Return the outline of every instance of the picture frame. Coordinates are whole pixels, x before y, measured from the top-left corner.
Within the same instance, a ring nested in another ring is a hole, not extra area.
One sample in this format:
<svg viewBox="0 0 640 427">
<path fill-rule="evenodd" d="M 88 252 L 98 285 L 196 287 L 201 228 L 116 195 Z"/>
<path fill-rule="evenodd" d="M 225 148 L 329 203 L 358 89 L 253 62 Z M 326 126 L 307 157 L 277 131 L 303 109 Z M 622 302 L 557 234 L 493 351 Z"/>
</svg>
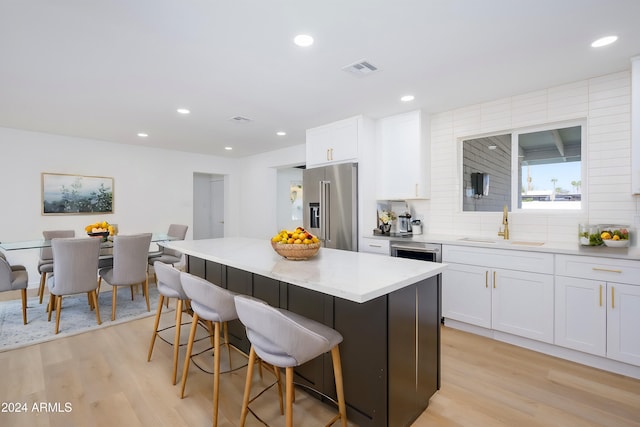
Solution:
<svg viewBox="0 0 640 427">
<path fill-rule="evenodd" d="M 41 173 L 42 189 L 41 196 L 41 215 L 85 215 L 114 213 L 114 179 L 110 177 L 92 176 L 52 173 Z"/>
</svg>

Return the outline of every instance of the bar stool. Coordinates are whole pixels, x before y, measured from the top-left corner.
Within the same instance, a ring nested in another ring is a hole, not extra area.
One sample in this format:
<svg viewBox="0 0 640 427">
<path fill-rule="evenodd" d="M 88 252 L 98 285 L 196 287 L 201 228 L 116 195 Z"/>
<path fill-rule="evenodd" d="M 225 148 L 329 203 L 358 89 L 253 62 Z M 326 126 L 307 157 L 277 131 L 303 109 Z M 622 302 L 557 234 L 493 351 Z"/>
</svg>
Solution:
<svg viewBox="0 0 640 427">
<path fill-rule="evenodd" d="M 235 307 L 234 298 L 235 293 L 229 291 L 201 278 L 185 272 L 181 272 L 180 276 L 183 288 L 187 296 L 191 301 L 193 315 L 181 382 L 181 398 L 183 398 L 187 379 L 193 345 L 199 320 L 206 320 L 210 325 L 213 321 L 214 329 L 213 337 L 214 365 L 213 408 L 213 427 L 217 426 L 218 418 L 219 385 L 220 369 L 220 343 L 221 325 L 225 325 L 224 329 L 225 341 L 227 345 L 230 359 L 230 350 L 226 322 L 233 320 L 238 318 Z"/>
<path fill-rule="evenodd" d="M 155 320 L 154 329 L 150 344 L 148 355 L 148 361 L 151 360 L 153 350 L 156 338 L 159 334 L 158 327 L 162 311 L 163 303 L 165 298 L 177 298 L 175 324 L 175 336 L 173 344 L 173 368 L 172 385 L 176 384 L 178 365 L 178 357 L 183 306 L 183 304 L 188 298 L 182 286 L 180 276 L 180 271 L 170 265 L 159 262 L 153 263 L 157 278 L 157 286 L 159 293 L 158 307 Z"/>
<path fill-rule="evenodd" d="M 343 427 L 347 427 L 346 407 L 344 398 L 342 372 L 338 345 L 343 339 L 340 333 L 322 324 L 285 310 L 272 307 L 264 302 L 249 296 L 237 295 L 235 299 L 236 308 L 240 321 L 244 324 L 251 346 L 240 423 L 241 427 L 245 424 L 248 408 L 254 363 L 257 356 L 273 366 L 286 369 L 286 427 L 293 427 L 293 413 L 292 406 L 294 398 L 293 381 L 293 368 L 330 351 L 332 358 L 339 412 L 327 425 L 331 425 L 340 419 Z"/>
</svg>

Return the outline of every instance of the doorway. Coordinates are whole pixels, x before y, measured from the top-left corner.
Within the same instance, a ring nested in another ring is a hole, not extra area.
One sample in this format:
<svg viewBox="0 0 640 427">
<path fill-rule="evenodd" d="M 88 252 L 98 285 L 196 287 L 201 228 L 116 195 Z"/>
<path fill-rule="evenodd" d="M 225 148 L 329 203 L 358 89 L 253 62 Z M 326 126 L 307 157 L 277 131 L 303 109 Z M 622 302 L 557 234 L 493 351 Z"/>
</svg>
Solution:
<svg viewBox="0 0 640 427">
<path fill-rule="evenodd" d="M 224 199 L 225 201 L 224 186 L 225 176 L 216 174 L 194 173 L 193 178 L 193 240 L 224 237 Z"/>
</svg>

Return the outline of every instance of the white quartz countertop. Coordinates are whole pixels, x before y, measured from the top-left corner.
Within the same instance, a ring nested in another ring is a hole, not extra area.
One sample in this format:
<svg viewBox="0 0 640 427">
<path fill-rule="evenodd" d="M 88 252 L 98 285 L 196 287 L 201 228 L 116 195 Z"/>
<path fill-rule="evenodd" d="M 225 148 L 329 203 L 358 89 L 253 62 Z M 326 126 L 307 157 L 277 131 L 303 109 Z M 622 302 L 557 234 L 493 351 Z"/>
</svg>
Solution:
<svg viewBox="0 0 640 427">
<path fill-rule="evenodd" d="M 360 303 L 366 302 L 440 273 L 445 270 L 446 264 L 391 257 L 376 254 L 321 248 L 315 256 L 307 260 L 299 261 L 287 260 L 274 251 L 269 241 L 240 237 L 227 238 L 162 242 L 161 245 L 195 257 L 215 262 L 337 297 Z"/>
<path fill-rule="evenodd" d="M 640 260 L 640 247 L 633 245 L 627 248 L 617 248 L 602 246 L 594 247 L 581 245 L 577 242 L 546 242 L 515 239 L 505 240 L 501 238 L 460 236 L 453 235 L 421 234 L 420 235 L 392 236 L 367 236 L 367 238 L 389 240 L 393 241 L 424 242 L 451 245 L 480 247 L 484 248 L 541 252 L 561 254 L 636 260 Z"/>
</svg>

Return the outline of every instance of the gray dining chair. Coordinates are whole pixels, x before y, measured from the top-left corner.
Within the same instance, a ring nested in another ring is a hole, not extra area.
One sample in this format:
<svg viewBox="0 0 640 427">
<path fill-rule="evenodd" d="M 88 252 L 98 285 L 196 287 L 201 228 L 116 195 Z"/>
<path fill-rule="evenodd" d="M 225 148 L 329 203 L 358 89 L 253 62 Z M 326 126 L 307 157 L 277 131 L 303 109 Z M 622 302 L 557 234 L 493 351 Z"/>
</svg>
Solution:
<svg viewBox="0 0 640 427">
<path fill-rule="evenodd" d="M 293 368 L 303 364 L 329 351 L 332 357 L 339 412 L 327 426 L 340 419 L 343 427 L 347 427 L 346 405 L 344 398 L 341 362 L 338 345 L 344 340 L 340 333 L 327 326 L 286 310 L 275 308 L 260 300 L 246 295 L 235 295 L 235 303 L 238 317 L 246 329 L 247 336 L 251 344 L 240 422 L 240 427 L 244 426 L 249 409 L 248 407 L 254 366 L 257 355 L 260 359 L 275 367 L 285 369 L 286 417 L 286 427 L 293 427 L 293 411 L 292 407 L 294 399 Z"/>
<path fill-rule="evenodd" d="M 131 296 L 133 301 L 133 287 L 142 284 L 144 295 L 146 299 L 147 311 L 150 311 L 147 265 L 148 253 L 152 237 L 151 233 L 133 235 L 118 235 L 113 237 L 113 266 L 99 269 L 98 292 L 103 279 L 112 286 L 112 315 L 110 319 L 115 320 L 116 310 L 117 288 L 121 286 L 129 286 L 131 289 Z"/>
<path fill-rule="evenodd" d="M 176 384 L 178 364 L 178 356 L 180 344 L 180 336 L 183 307 L 183 302 L 189 302 L 182 285 L 180 275 L 180 271 L 170 265 L 158 262 L 153 266 L 158 278 L 157 286 L 159 294 L 158 306 L 154 326 L 154 331 L 151 340 L 148 355 L 148 361 L 151 360 L 156 338 L 160 332 L 158 329 L 163 307 L 164 298 L 177 298 L 175 322 L 175 335 L 173 345 L 173 364 L 172 385 Z"/>
<path fill-rule="evenodd" d="M 18 265 L 10 265 L 4 254 L 0 252 L 0 292 L 19 290 L 21 291 L 23 322 L 26 326 L 27 320 L 26 306 L 28 279 L 28 274 L 24 266 Z"/>
<path fill-rule="evenodd" d="M 225 341 L 229 356 L 229 363 L 231 364 L 230 348 L 226 324 L 227 322 L 238 318 L 235 307 L 234 299 L 235 293 L 214 284 L 206 280 L 186 272 L 181 272 L 180 276 L 183 288 L 187 296 L 191 301 L 193 316 L 189 337 L 181 382 L 181 399 L 184 394 L 195 336 L 199 321 L 205 320 L 210 326 L 212 322 L 214 326 L 213 341 L 214 360 L 213 413 L 213 427 L 217 426 L 218 418 L 219 385 L 220 373 L 220 340 L 221 330 L 224 326 Z"/>
<path fill-rule="evenodd" d="M 40 285 L 38 293 L 39 297 L 39 303 L 42 305 L 46 280 L 48 274 L 53 272 L 53 256 L 51 247 L 42 247 L 40 250 L 40 258 L 38 264 L 38 270 L 41 275 Z M 75 237 L 75 230 L 45 230 L 43 233 L 44 240 L 49 241 L 54 238 L 68 238 Z"/>
<path fill-rule="evenodd" d="M 55 302 L 56 317 L 55 334 L 59 332 L 63 296 L 87 293 L 91 308 L 95 310 L 97 325 L 101 324 L 97 295 L 97 283 L 98 261 L 101 240 L 93 238 L 53 238 L 51 243 L 54 265 L 54 273 L 49 278 L 47 282 L 50 294 L 48 320 L 50 321 Z"/>
<path fill-rule="evenodd" d="M 182 258 L 182 253 L 178 251 L 160 246 L 160 251 L 150 252 L 148 255 L 148 262 L 151 267 L 157 262 L 174 265 L 180 262 Z M 175 240 L 184 240 L 188 229 L 188 225 L 170 224 L 167 234 Z M 156 281 L 157 283 L 157 277 L 155 277 Z"/>
</svg>

